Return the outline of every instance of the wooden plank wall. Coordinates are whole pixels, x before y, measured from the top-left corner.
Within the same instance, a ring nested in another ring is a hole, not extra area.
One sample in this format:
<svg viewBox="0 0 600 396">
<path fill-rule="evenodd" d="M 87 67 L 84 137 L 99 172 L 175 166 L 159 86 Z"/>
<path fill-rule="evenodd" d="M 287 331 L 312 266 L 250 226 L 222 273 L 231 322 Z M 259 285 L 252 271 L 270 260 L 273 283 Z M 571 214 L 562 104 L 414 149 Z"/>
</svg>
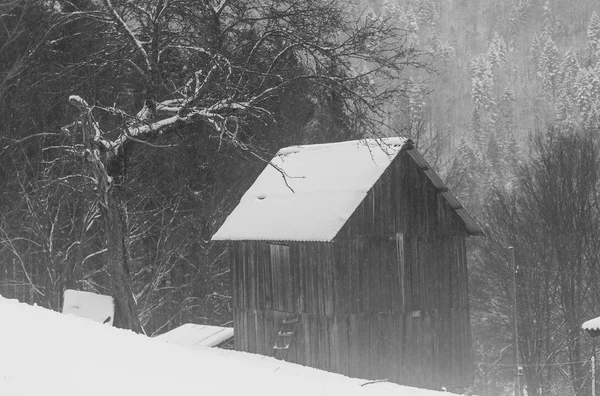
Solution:
<svg viewBox="0 0 600 396">
<path fill-rule="evenodd" d="M 255 310 L 265 310 L 272 309 L 284 312 L 297 313 L 310 313 L 318 315 L 334 315 L 334 292 L 335 288 L 334 277 L 333 245 L 326 243 L 307 243 L 291 242 L 283 245 L 282 243 L 250 242 L 233 242 L 231 247 L 232 263 L 231 267 L 232 279 L 232 302 L 234 307 Z"/>
<path fill-rule="evenodd" d="M 468 310 L 456 308 L 449 311 L 436 310 L 405 313 L 384 312 L 375 314 L 369 313 L 330 316 L 326 315 L 302 314 L 296 332 L 296 340 L 292 344 L 286 360 L 325 370 L 365 379 L 384 379 L 403 384 L 435 389 L 465 386 L 464 379 L 471 375 L 469 347 L 466 338 L 460 336 L 464 331 L 464 320 L 468 315 Z M 269 356 L 273 356 L 273 347 L 282 320 L 288 313 L 272 310 L 249 310 L 234 308 L 235 349 Z M 452 343 L 444 342 L 452 335 Z"/>
</svg>

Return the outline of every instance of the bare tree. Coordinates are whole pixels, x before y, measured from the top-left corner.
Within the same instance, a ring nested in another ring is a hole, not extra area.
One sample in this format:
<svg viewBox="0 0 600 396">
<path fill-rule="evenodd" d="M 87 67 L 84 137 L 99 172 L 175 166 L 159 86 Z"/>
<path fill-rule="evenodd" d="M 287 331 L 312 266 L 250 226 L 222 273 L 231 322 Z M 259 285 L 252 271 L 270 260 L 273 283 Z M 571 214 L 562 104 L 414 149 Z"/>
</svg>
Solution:
<svg viewBox="0 0 600 396">
<path fill-rule="evenodd" d="M 275 120 L 279 98 L 288 91 L 302 85 L 327 91 L 339 106 L 348 129 L 376 137 L 382 120 L 389 118 L 384 113 L 385 104 L 406 91 L 408 81 L 401 77 L 406 67 L 421 67 L 417 52 L 406 44 L 403 32 L 380 19 L 366 18 L 355 20 L 351 7 L 339 0 L 234 1 L 230 0 L 193 2 L 160 0 L 144 2 L 105 0 L 93 17 L 105 23 L 101 35 L 108 37 L 106 52 L 120 53 L 123 66 L 135 72 L 131 82 L 139 88 L 133 94 L 133 102 L 122 106 L 90 105 L 81 97 L 72 94 L 69 101 L 80 110 L 81 116 L 69 129 L 82 132 L 87 160 L 96 184 L 97 201 L 104 221 L 108 260 L 114 295 L 117 302 L 116 324 L 141 332 L 136 303 L 131 286 L 129 229 L 124 190 L 127 180 L 127 162 L 134 144 L 149 145 L 157 136 L 180 131 L 210 135 L 259 157 L 254 143 L 260 125 Z M 115 122 L 97 118 L 101 113 L 108 114 Z M 356 63 L 363 66 L 360 72 L 355 67 Z"/>
<path fill-rule="evenodd" d="M 506 336 L 496 341 L 496 345 L 510 345 L 514 326 L 513 313 L 517 312 L 519 356 L 523 370 L 527 394 L 555 394 L 567 384 L 575 394 L 585 391 L 586 357 L 584 342 L 580 326 L 585 319 L 596 313 L 597 275 L 597 262 L 600 251 L 598 220 L 600 152 L 596 138 L 587 131 L 563 131 L 551 128 L 547 133 L 536 135 L 532 141 L 532 157 L 517 170 L 517 178 L 512 191 L 496 190 L 492 196 L 486 214 L 488 240 L 480 242 L 477 251 L 477 264 L 472 272 L 474 308 L 483 325 L 497 338 L 500 333 Z M 514 286 L 509 245 L 515 248 L 517 306 L 513 306 L 511 300 Z M 513 359 L 504 362 L 508 368 L 507 375 L 517 374 Z"/>
</svg>

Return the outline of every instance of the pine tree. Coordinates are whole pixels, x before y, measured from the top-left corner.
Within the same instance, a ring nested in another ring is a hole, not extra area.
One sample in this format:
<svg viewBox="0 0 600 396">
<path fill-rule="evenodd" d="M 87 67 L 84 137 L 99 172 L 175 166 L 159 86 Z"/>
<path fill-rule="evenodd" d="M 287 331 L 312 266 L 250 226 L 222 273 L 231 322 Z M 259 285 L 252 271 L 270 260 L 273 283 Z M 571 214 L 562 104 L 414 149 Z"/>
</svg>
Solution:
<svg viewBox="0 0 600 396">
<path fill-rule="evenodd" d="M 600 19 L 595 11 L 594 11 L 591 16 L 587 31 L 588 43 L 584 55 L 584 66 L 594 68 L 600 58 Z"/>
<path fill-rule="evenodd" d="M 542 50 L 538 64 L 538 69 L 537 76 L 540 82 L 541 89 L 544 95 L 548 100 L 553 101 L 556 99 L 556 79 L 559 68 L 559 56 L 557 46 L 550 36 L 545 36 L 546 40 L 543 44 Z"/>
<path fill-rule="evenodd" d="M 565 54 L 559 66 L 559 69 L 557 81 L 557 88 L 559 96 L 567 96 L 572 97 L 574 92 L 574 84 L 580 67 L 575 52 L 570 48 Z"/>
<path fill-rule="evenodd" d="M 574 84 L 576 102 L 585 124 L 589 120 L 592 114 L 592 104 L 594 99 L 593 84 L 590 70 L 581 67 Z"/>
<path fill-rule="evenodd" d="M 494 32 L 494 36 L 488 50 L 488 59 L 490 63 L 492 68 L 497 67 L 506 63 L 506 45 L 504 41 L 498 32 Z"/>
<path fill-rule="evenodd" d="M 593 11 L 588 27 L 587 34 L 590 44 L 595 51 L 598 51 L 600 47 L 600 19 L 595 11 Z"/>
<path fill-rule="evenodd" d="M 405 14 L 405 21 L 407 33 L 407 41 L 408 45 L 417 46 L 419 42 L 419 27 L 417 19 L 412 7 L 409 6 Z"/>
<path fill-rule="evenodd" d="M 543 15 L 542 20 L 543 24 L 542 33 L 550 37 L 554 36 L 555 28 L 555 19 L 551 7 L 550 0 L 546 0 L 543 7 Z"/>
<path fill-rule="evenodd" d="M 522 26 L 526 20 L 528 16 L 529 11 L 531 7 L 531 0 L 518 0 L 512 7 L 508 23 L 509 24 L 508 31 L 508 40 L 512 48 L 514 48 L 514 43 L 517 36 Z"/>
<path fill-rule="evenodd" d="M 529 70 L 536 75 L 539 68 L 539 64 L 543 46 L 543 39 L 536 33 L 534 33 L 531 42 L 528 53 Z"/>
</svg>

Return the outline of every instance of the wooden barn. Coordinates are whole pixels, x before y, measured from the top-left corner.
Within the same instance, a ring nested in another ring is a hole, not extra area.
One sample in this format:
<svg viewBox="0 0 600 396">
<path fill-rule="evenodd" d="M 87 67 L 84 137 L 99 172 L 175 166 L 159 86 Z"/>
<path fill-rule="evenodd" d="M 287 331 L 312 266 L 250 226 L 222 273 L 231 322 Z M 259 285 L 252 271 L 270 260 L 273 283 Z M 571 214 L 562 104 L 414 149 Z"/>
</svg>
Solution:
<svg viewBox="0 0 600 396">
<path fill-rule="evenodd" d="M 271 161 L 212 239 L 230 242 L 235 338 L 235 349 L 282 358 L 292 362 L 366 379 L 387 379 L 397 383 L 435 389 L 464 387 L 472 382 L 471 345 L 465 240 L 467 236 L 483 234 L 479 227 L 409 141 L 400 137 L 283 148 Z"/>
</svg>

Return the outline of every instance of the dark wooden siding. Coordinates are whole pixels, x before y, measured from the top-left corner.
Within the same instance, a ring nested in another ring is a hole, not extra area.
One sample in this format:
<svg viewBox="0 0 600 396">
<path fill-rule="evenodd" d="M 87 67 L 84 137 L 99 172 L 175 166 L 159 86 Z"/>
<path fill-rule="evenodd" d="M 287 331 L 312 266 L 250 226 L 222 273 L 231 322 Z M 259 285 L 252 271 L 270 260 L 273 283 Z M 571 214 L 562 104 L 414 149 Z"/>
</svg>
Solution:
<svg viewBox="0 0 600 396">
<path fill-rule="evenodd" d="M 443 386 L 448 388 L 464 386 L 464 379 L 472 375 L 469 360 L 469 338 L 456 337 L 453 343 L 448 343 L 445 334 L 461 333 L 462 324 L 468 317 L 468 311 L 461 309 L 422 311 L 418 313 L 397 313 L 389 312 L 342 315 L 324 315 L 302 314 L 296 332 L 296 340 L 292 345 L 286 360 L 359 378 L 384 379 L 407 385 L 439 389 Z M 251 310 L 235 308 L 234 313 L 234 323 L 236 327 L 235 348 L 239 350 L 273 356 L 273 348 L 282 320 L 287 314 L 276 310 Z"/>
<path fill-rule="evenodd" d="M 317 315 L 334 315 L 334 280 L 332 244 L 301 242 L 278 243 L 256 242 L 233 242 L 231 248 L 232 261 L 233 305 L 237 308 L 255 310 L 274 310 L 291 313 L 309 313 Z M 280 245 L 289 250 L 289 265 L 275 265 L 282 256 Z M 271 252 L 278 252 L 275 256 Z"/>
<path fill-rule="evenodd" d="M 385 172 L 331 243 L 301 242 L 232 242 L 233 303 L 235 308 L 236 349 L 270 355 L 282 320 L 289 313 L 300 314 L 300 322 L 287 360 L 356 377 L 376 379 L 386 378 L 399 383 L 431 388 L 456 387 L 468 384 L 471 379 L 471 345 L 465 244 L 466 230 L 461 219 L 409 156 L 402 152 Z"/>
</svg>

